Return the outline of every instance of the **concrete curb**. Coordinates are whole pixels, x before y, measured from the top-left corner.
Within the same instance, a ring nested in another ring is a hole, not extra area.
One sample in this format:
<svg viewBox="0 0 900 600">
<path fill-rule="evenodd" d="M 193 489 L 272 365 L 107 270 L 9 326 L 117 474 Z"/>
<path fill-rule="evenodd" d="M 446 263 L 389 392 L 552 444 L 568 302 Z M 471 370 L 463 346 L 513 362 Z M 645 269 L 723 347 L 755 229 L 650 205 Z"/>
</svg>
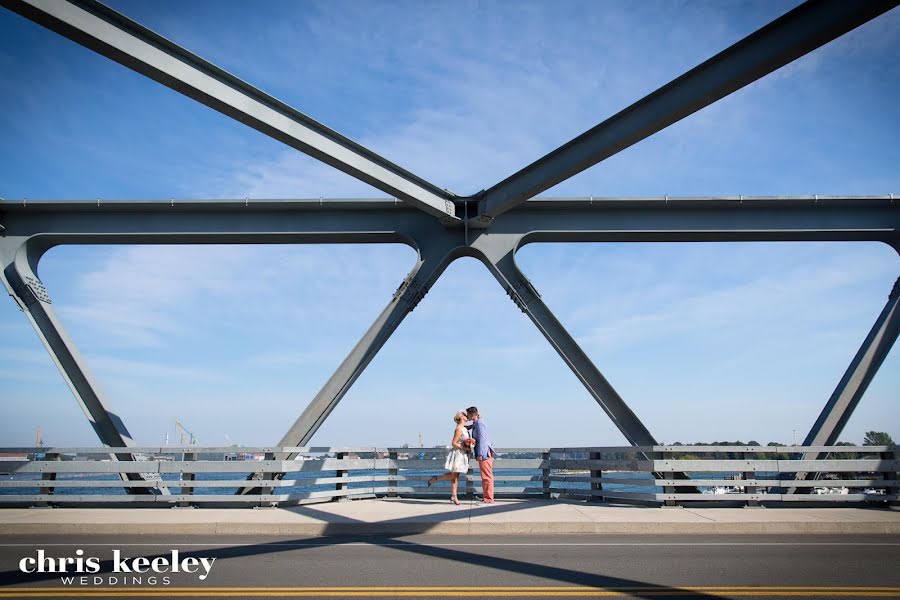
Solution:
<svg viewBox="0 0 900 600">
<path fill-rule="evenodd" d="M 836 535 L 900 535 L 900 509 L 826 508 L 747 509 L 737 508 L 691 508 L 687 509 L 643 508 L 548 501 L 506 501 L 487 507 L 471 503 L 465 506 L 454 506 L 447 502 L 416 500 L 365 500 L 350 502 L 255 510 L 227 508 L 219 509 L 98 508 L 0 509 L 0 535 L 140 535 L 144 534 L 181 535 L 355 536 L 360 535 L 398 536 L 424 534 L 455 536 L 478 535 L 576 534 L 679 535 L 727 534 Z"/>
<path fill-rule="evenodd" d="M 199 523 L 20 523 L 3 525 L 0 535 L 66 535 L 77 534 L 128 535 L 151 534 L 214 535 L 270 535 L 331 536 L 377 535 L 396 536 L 422 534 L 457 535 L 581 534 L 688 535 L 719 534 L 805 534 L 837 535 L 900 534 L 900 523 L 888 522 L 779 522 L 757 523 L 718 522 L 702 523 L 654 523 L 598 522 L 541 523 L 537 522 L 471 523 L 464 522 L 438 523 L 429 522 L 396 524 L 390 523 L 260 523 L 207 522 Z"/>
</svg>

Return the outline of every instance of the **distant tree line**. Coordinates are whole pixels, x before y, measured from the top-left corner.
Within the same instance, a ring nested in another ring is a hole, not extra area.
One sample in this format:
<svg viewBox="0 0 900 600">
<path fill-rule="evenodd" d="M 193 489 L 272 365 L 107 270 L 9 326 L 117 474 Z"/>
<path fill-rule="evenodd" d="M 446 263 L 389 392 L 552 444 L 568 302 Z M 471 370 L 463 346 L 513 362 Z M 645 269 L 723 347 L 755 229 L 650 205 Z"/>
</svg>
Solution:
<svg viewBox="0 0 900 600">
<path fill-rule="evenodd" d="M 736 460 L 744 458 L 744 452 L 711 452 L 702 454 L 689 452 L 673 452 L 670 457 L 674 459 L 689 460 L 703 459 Z M 738 441 L 722 441 L 689 443 L 675 442 L 671 444 L 659 444 L 671 446 L 698 446 L 703 447 L 728 446 L 761 447 L 760 443 L 752 439 L 748 442 Z M 887 446 L 897 449 L 897 445 L 887 432 L 867 431 L 862 446 Z M 640 458 L 636 452 L 605 452 L 601 454 L 603 460 L 636 460 Z M 786 452 L 776 452 L 757 455 L 757 459 L 786 460 L 796 457 L 796 453 Z M 533 452 L 503 453 L 502 458 L 541 458 L 541 454 Z M 585 451 L 567 452 L 566 459 L 585 460 L 590 458 L 589 452 Z M 830 455 L 833 459 L 846 459 L 863 458 L 860 454 L 835 452 Z M 779 442 L 768 442 L 765 447 L 782 447 L 787 445 Z M 852 447 L 858 445 L 850 442 L 837 442 L 834 446 L 847 446 Z"/>
<path fill-rule="evenodd" d="M 687 460 L 704 458 L 708 459 L 735 460 L 744 458 L 743 453 L 739 452 L 714 452 L 699 454 L 687 452 L 683 453 L 675 453 L 671 455 L 673 459 L 682 459 Z M 897 449 L 897 446 L 889 434 L 885 432 L 869 431 L 865 435 L 862 446 L 887 446 Z M 759 442 L 752 440 L 745 442 L 739 440 L 735 441 L 700 442 L 689 444 L 678 442 L 662 445 L 679 446 L 762 446 Z M 796 453 L 784 452 L 776 452 L 757 456 L 763 458 L 774 460 L 788 460 L 794 457 Z M 860 454 L 835 452 L 830 455 L 833 459 L 847 459 L 862 458 Z M 833 446 L 844 446 L 853 447 L 858 445 L 850 442 L 836 442 Z M 768 442 L 765 447 L 781 447 L 787 445 L 779 442 Z"/>
</svg>

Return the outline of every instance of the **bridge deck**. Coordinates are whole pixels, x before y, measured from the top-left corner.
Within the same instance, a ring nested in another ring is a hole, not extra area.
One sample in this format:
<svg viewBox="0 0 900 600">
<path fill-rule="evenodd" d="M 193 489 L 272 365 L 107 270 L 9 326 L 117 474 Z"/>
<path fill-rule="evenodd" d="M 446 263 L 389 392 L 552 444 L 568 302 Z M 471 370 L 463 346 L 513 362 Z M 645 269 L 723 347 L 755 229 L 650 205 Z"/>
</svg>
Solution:
<svg viewBox="0 0 900 600">
<path fill-rule="evenodd" d="M 900 534 L 900 508 L 721 508 L 658 508 L 541 500 L 499 500 L 489 506 L 466 500 L 457 507 L 446 501 L 403 499 L 371 499 L 281 508 L 251 509 L 60 508 L 46 509 L 0 509 L 0 535 L 33 534 L 186 534 L 407 535 L 421 533 L 457 535 L 476 534 L 581 533 L 663 534 Z"/>
</svg>

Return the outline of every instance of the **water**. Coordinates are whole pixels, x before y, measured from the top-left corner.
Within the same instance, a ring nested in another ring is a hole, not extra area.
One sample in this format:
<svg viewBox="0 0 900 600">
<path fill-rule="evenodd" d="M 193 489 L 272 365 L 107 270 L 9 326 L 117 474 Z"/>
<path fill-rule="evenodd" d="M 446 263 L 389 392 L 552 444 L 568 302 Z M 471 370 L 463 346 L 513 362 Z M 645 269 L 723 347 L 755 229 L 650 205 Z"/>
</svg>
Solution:
<svg viewBox="0 0 900 600">
<path fill-rule="evenodd" d="M 56 487 L 53 495 L 125 495 L 124 488 L 90 487 L 88 481 L 119 481 L 116 474 L 59 474 L 56 481 L 85 481 L 87 487 Z M 297 494 L 334 489 L 334 484 L 316 484 L 314 480 L 321 477 L 333 477 L 334 473 L 326 472 L 290 473 L 288 478 L 298 480 L 297 485 L 275 488 L 275 494 Z M 543 472 L 539 469 L 506 469 L 495 471 L 495 487 L 499 492 L 506 488 L 533 488 L 536 492 L 543 486 L 539 478 L 532 481 L 505 481 L 499 478 L 509 476 L 541 478 Z M 443 470 L 400 469 L 400 475 L 422 477 L 421 481 L 397 482 L 398 487 L 423 486 L 427 477 L 443 474 Z M 244 480 L 250 472 L 218 474 L 199 473 L 195 476 L 197 481 L 209 481 Z M 40 493 L 40 487 L 7 488 L 0 486 L 0 495 L 35 495 Z M 237 487 L 199 487 L 195 489 L 195 495 L 233 494 Z M 40 481 L 42 476 L 38 472 L 0 476 L 0 481 Z M 604 488 L 618 491 L 647 492 L 655 489 L 647 486 L 604 484 Z M 577 490 L 588 490 L 591 484 L 585 482 L 553 482 L 553 486 Z M 619 477 L 653 479 L 652 473 L 607 473 L 605 477 Z M 351 471 L 347 472 L 350 477 L 361 475 L 385 476 L 390 473 L 386 470 Z M 387 485 L 387 482 L 349 482 L 346 487 L 353 489 Z M 179 474 L 165 473 L 161 477 L 166 481 L 179 481 Z M 471 474 L 477 487 L 480 483 L 478 470 L 474 469 Z M 179 492 L 177 488 L 171 488 L 175 494 Z"/>
<path fill-rule="evenodd" d="M 106 487 L 90 487 L 89 481 L 120 481 L 116 474 L 66 474 L 58 474 L 57 481 L 84 481 L 87 485 L 83 487 L 56 487 L 53 495 L 125 495 L 124 488 Z M 530 488 L 537 492 L 543 485 L 539 479 L 544 473 L 539 469 L 497 469 L 495 473 L 495 488 L 500 493 L 505 488 Z M 295 486 L 273 488 L 273 494 L 302 494 L 315 491 L 334 490 L 335 483 L 316 484 L 315 479 L 323 477 L 335 477 L 333 471 L 291 472 L 286 478 L 299 481 Z M 397 481 L 397 487 L 424 486 L 427 477 L 443 474 L 443 469 L 400 469 L 400 475 L 412 477 L 422 477 L 421 481 Z M 610 492 L 661 493 L 661 488 L 648 485 L 620 484 L 604 482 L 603 489 Z M 248 473 L 199 473 L 195 475 L 198 481 L 225 481 L 245 480 Z M 640 472 L 605 472 L 603 476 L 609 479 L 654 479 L 653 474 Z M 239 488 L 233 487 L 199 487 L 194 489 L 195 495 L 232 495 Z M 0 486 L 0 496 L 40 494 L 40 487 L 7 488 Z M 0 475 L 0 481 L 41 481 L 41 473 L 23 473 L 25 474 Z M 553 488 L 563 488 L 575 491 L 590 489 L 590 482 L 552 482 Z M 346 487 L 353 489 L 386 486 L 388 482 L 349 482 Z M 388 470 L 350 470 L 347 476 L 381 475 L 385 476 L 389 474 Z M 733 473 L 705 473 L 692 475 L 694 479 L 721 479 Z M 525 476 L 537 478 L 533 481 L 503 481 L 504 476 Z M 180 481 L 177 473 L 163 473 L 162 478 L 166 481 Z M 480 486 L 479 471 L 475 468 L 470 475 L 476 487 Z M 552 469 L 551 474 L 580 476 L 587 474 L 559 473 Z M 758 478 L 774 478 L 776 474 L 760 474 Z M 181 492 L 176 486 L 171 491 L 176 494 Z M 443 482 L 440 490 L 447 485 Z"/>
</svg>

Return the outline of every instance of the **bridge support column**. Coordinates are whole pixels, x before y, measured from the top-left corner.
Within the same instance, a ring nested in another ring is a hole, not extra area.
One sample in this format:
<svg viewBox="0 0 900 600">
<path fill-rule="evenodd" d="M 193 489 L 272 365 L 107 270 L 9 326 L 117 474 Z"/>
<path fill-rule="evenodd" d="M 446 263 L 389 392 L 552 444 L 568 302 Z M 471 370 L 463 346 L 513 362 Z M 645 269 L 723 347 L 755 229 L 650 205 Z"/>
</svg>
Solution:
<svg viewBox="0 0 900 600">
<path fill-rule="evenodd" d="M 452 244 L 445 246 L 428 246 L 420 248 L 416 264 L 399 286 L 389 303 L 340 365 L 282 438 L 277 445 L 284 447 L 305 446 L 408 314 L 415 308 L 452 259 Z M 240 489 L 239 494 L 259 493 L 259 488 L 248 487 Z M 295 455 L 279 454 L 277 460 L 292 460 Z"/>
<path fill-rule="evenodd" d="M 871 381 L 884 361 L 900 333 L 900 276 L 889 294 L 888 300 L 873 326 L 803 443 L 804 446 L 834 445 Z M 803 454 L 803 460 L 812 460 L 825 457 L 813 452 Z M 801 493 L 808 492 L 809 488 L 791 488 L 788 493 Z M 796 480 L 806 480 L 808 473 L 797 473 Z"/>
<path fill-rule="evenodd" d="M 421 250 L 416 264 L 400 285 L 389 303 L 321 389 L 278 443 L 279 446 L 305 446 L 311 438 L 408 314 L 413 310 L 449 262 L 448 252 L 437 249 Z"/>
<path fill-rule="evenodd" d="M 534 286 L 518 268 L 514 259 L 515 245 L 503 238 L 498 245 L 482 238 L 480 247 L 484 252 L 483 256 L 489 269 L 516 305 L 527 315 L 629 442 L 637 446 L 656 446 L 657 442 L 644 425 L 601 373 L 543 301 Z"/>
<path fill-rule="evenodd" d="M 110 447 L 134 447 L 134 442 L 122 419 L 111 410 L 100 388 L 89 372 L 83 359 L 53 310 L 50 297 L 36 273 L 39 260 L 48 248 L 34 240 L 22 240 L 9 239 L 1 241 L 0 254 L 3 268 L 1 276 L 5 286 L 33 327 L 58 368 L 101 442 Z M 169 494 L 166 488 L 136 488 L 126 488 L 130 494 Z M 123 474 L 123 480 L 142 481 L 146 479 L 141 473 Z M 133 456 L 129 454 L 116 454 L 117 460 L 134 460 Z"/>
<path fill-rule="evenodd" d="M 515 262 L 515 253 L 523 236 L 517 235 L 491 235 L 481 234 L 471 247 L 477 251 L 476 256 L 483 261 L 513 301 L 532 321 L 632 446 L 658 446 L 654 437 L 597 368 L 578 344 L 543 301 L 535 287 L 519 269 Z M 685 493 L 698 491 L 692 486 L 678 486 L 677 490 Z M 688 480 L 688 476 L 682 473 L 676 473 L 672 476 L 677 480 Z M 658 458 L 656 454 L 640 453 L 650 460 Z"/>
<path fill-rule="evenodd" d="M 803 443 L 808 446 L 832 445 L 838 441 L 838 437 L 858 404 L 860 399 L 885 359 L 900 333 L 900 278 L 898 278 L 891 291 L 886 304 L 866 338 Z"/>
</svg>

